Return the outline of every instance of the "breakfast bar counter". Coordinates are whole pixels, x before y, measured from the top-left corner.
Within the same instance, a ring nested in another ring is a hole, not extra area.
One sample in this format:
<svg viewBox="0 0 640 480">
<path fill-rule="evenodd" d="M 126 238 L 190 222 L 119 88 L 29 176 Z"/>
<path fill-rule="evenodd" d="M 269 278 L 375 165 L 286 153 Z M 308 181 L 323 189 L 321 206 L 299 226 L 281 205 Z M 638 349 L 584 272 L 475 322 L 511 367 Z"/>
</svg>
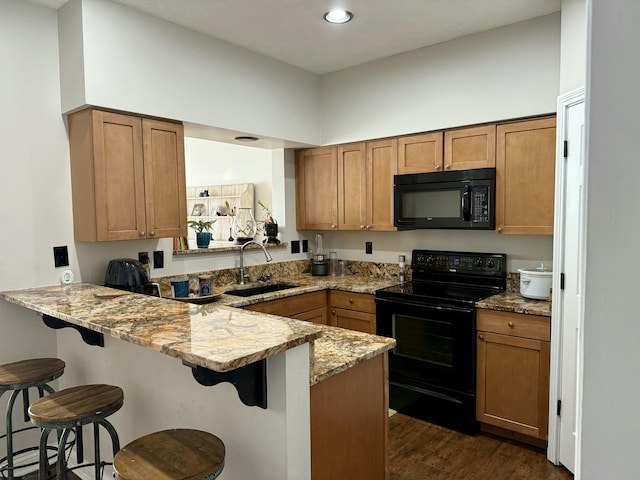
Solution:
<svg viewBox="0 0 640 480">
<path fill-rule="evenodd" d="M 227 372 L 274 355 L 299 345 L 312 341 L 320 336 L 321 328 L 310 323 L 266 315 L 259 316 L 243 310 L 221 305 L 210 306 L 205 309 L 199 306 L 167 299 L 133 293 L 85 283 L 63 286 L 52 286 L 5 292 L 0 292 L 0 298 L 80 327 L 129 342 L 218 372 Z"/>
<path fill-rule="evenodd" d="M 0 292 L 0 299 L 39 313 L 46 324 L 57 329 L 57 353 L 69 366 L 60 381 L 63 387 L 85 383 L 108 383 L 122 387 L 125 392 L 125 406 L 113 419 L 124 443 L 153 430 L 181 427 L 206 429 L 223 439 L 228 450 L 225 474 L 229 479 L 260 478 L 267 480 L 326 479 L 338 464 L 362 473 L 358 478 L 388 478 L 386 443 L 388 424 L 387 351 L 394 347 L 395 339 L 243 309 L 247 305 L 324 290 L 339 290 L 371 294 L 394 281 L 355 276 L 318 279 L 303 275 L 285 279 L 296 287 L 246 298 L 222 293 L 213 303 L 199 304 L 138 294 L 86 283 L 42 287 Z M 238 386 L 251 384 L 262 381 L 261 402 L 245 401 L 246 391 Z M 83 330 L 103 336 L 100 349 L 86 339 Z M 238 372 L 252 370 L 259 364 L 261 373 L 238 382 Z M 350 442 L 350 449 L 336 448 L 336 434 Z M 73 330 L 77 326 L 85 341 Z"/>
</svg>

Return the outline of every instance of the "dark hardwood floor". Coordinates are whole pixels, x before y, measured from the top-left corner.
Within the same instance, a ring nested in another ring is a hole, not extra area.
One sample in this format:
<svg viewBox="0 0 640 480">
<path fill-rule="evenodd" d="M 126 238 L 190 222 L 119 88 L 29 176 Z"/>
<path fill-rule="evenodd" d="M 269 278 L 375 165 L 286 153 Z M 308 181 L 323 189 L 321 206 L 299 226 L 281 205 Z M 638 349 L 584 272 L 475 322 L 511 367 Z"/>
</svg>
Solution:
<svg viewBox="0 0 640 480">
<path fill-rule="evenodd" d="M 472 436 L 454 431 L 397 413 L 390 418 L 389 431 L 389 450 L 390 480 L 460 480 L 464 479 L 481 480 L 568 480 L 573 479 L 573 475 L 562 467 L 556 467 L 547 460 L 544 450 L 483 433 Z"/>
</svg>

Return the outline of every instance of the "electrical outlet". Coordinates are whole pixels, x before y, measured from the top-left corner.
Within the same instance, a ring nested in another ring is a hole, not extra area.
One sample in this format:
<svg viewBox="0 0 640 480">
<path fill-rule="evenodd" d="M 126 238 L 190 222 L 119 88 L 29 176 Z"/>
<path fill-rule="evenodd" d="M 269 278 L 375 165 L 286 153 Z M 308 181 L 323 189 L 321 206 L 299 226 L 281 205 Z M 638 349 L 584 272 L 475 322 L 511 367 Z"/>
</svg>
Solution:
<svg viewBox="0 0 640 480">
<path fill-rule="evenodd" d="M 163 268 L 164 266 L 164 252 L 162 251 L 154 251 L 153 254 L 153 267 L 157 269 L 159 268 Z"/>
<path fill-rule="evenodd" d="M 68 251 L 67 246 L 60 246 L 58 247 L 53 247 L 54 263 L 55 267 L 59 267 L 68 266 L 69 264 Z"/>
<path fill-rule="evenodd" d="M 365 253 L 368 254 L 372 254 L 372 242 L 365 242 Z"/>
<path fill-rule="evenodd" d="M 150 264 L 150 260 L 148 252 L 139 252 L 138 255 L 138 259 L 146 268 L 146 265 Z"/>
<path fill-rule="evenodd" d="M 292 240 L 291 243 L 291 253 L 293 254 L 300 253 L 300 241 L 298 240 Z"/>
<path fill-rule="evenodd" d="M 308 252 L 309 248 L 308 247 L 308 240 L 304 239 L 302 241 L 302 251 L 304 252 Z"/>
</svg>

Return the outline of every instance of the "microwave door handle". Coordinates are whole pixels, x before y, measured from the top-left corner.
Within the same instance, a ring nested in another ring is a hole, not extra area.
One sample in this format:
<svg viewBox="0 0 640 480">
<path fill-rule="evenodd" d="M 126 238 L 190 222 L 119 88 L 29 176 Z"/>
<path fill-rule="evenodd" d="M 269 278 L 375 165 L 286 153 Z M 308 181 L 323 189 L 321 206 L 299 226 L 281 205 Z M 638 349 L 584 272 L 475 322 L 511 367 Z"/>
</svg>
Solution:
<svg viewBox="0 0 640 480">
<path fill-rule="evenodd" d="M 464 189 L 462 199 L 462 215 L 464 221 L 469 221 L 471 217 L 471 195 L 472 189 L 471 185 L 466 184 L 468 185 L 464 185 Z"/>
</svg>

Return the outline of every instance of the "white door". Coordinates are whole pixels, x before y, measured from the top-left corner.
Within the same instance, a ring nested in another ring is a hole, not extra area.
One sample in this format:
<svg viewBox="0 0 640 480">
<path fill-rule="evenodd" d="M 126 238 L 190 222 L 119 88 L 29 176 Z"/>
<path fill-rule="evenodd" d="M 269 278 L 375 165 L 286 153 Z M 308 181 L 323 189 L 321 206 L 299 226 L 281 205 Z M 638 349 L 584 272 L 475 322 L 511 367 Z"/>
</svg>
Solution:
<svg viewBox="0 0 640 480">
<path fill-rule="evenodd" d="M 584 119 L 584 101 L 570 106 L 566 111 L 566 127 L 567 155 L 565 162 L 565 209 L 564 216 L 565 224 L 563 244 L 564 262 L 562 271 L 564 275 L 564 287 L 562 303 L 561 350 L 561 382 L 560 386 L 561 414 L 559 420 L 560 429 L 559 438 L 559 461 L 571 472 L 575 471 L 576 460 L 577 394 L 579 374 L 578 369 L 579 363 L 578 358 L 581 321 L 583 317 L 584 262 L 585 210 Z"/>
</svg>

